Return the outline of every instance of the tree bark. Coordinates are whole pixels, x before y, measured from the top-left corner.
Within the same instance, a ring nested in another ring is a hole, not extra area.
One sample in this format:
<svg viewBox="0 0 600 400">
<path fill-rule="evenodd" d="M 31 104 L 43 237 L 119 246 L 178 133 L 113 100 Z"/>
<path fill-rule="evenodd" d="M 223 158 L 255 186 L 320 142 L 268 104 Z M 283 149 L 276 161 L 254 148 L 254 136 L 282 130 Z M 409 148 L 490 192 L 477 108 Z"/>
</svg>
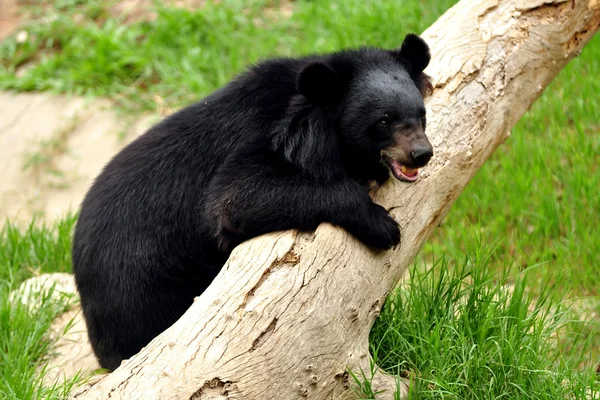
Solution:
<svg viewBox="0 0 600 400">
<path fill-rule="evenodd" d="M 312 234 L 278 232 L 253 239 L 237 247 L 212 285 L 194 303 L 181 319 L 136 355 L 94 385 L 85 387 L 72 395 L 78 399 L 262 399 L 357 399 L 348 370 L 370 373 L 369 332 L 387 295 L 401 277 L 426 239 L 443 218 L 458 195 L 479 167 L 510 134 L 510 130 L 569 60 L 578 54 L 600 25 L 600 0 L 463 0 L 448 11 L 422 35 L 431 47 L 432 62 L 426 72 L 433 78 L 434 92 L 428 100 L 428 133 L 436 153 L 416 184 L 406 184 L 390 180 L 374 194 L 377 201 L 386 207 L 402 226 L 402 244 L 394 250 L 379 253 L 369 250 L 342 229 L 324 223 Z M 390 399 L 398 381 L 403 394 L 407 384 L 378 371 L 373 378 L 374 390 L 387 390 L 377 398 Z"/>
</svg>

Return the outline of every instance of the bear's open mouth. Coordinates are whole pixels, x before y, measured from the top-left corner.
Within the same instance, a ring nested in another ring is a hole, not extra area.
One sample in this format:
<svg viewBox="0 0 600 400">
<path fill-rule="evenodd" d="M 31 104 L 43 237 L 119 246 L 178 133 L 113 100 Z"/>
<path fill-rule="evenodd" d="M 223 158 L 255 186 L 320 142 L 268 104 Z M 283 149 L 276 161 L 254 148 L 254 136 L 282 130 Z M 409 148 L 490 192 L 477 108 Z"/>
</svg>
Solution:
<svg viewBox="0 0 600 400">
<path fill-rule="evenodd" d="M 419 170 L 416 168 L 410 168 L 403 165 L 399 162 L 390 158 L 385 157 L 389 167 L 396 179 L 407 182 L 415 182 L 418 178 L 419 174 Z"/>
</svg>

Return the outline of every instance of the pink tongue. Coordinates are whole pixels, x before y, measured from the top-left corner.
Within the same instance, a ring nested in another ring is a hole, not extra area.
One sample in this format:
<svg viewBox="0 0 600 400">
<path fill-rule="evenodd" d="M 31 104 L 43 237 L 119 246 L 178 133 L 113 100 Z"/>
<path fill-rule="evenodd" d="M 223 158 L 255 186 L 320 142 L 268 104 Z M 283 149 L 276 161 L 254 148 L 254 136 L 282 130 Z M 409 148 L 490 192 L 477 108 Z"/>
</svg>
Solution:
<svg viewBox="0 0 600 400">
<path fill-rule="evenodd" d="M 392 161 L 392 168 L 394 169 L 394 173 L 398 176 L 404 175 L 404 173 L 402 171 L 402 167 L 396 160 Z"/>
<path fill-rule="evenodd" d="M 402 173 L 407 176 L 413 178 L 411 177 L 415 177 L 418 173 L 418 170 L 416 169 L 407 169 Z"/>
<path fill-rule="evenodd" d="M 415 169 L 403 168 L 401 164 L 394 160 L 392 163 L 392 168 L 394 169 L 394 173 L 399 176 L 403 175 L 410 178 L 415 177 L 418 173 L 418 169 Z"/>
</svg>

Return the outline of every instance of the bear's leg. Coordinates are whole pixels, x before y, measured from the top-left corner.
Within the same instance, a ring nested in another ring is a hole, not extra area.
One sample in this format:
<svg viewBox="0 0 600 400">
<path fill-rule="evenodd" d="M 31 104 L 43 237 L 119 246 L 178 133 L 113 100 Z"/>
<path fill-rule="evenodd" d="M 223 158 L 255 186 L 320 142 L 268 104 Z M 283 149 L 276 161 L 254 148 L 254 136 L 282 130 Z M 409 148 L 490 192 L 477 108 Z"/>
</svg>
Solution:
<svg viewBox="0 0 600 400">
<path fill-rule="evenodd" d="M 247 175 L 226 183 L 220 188 L 211 191 L 214 195 L 209 201 L 209 213 L 216 222 L 214 230 L 221 249 L 228 252 L 241 242 L 268 232 L 291 229 L 313 230 L 322 222 L 329 222 L 342 227 L 366 245 L 381 249 L 386 249 L 398 244 L 400 240 L 399 226 L 383 207 L 374 203 L 368 195 L 367 190 L 355 181 L 348 178 L 326 185 L 297 178 L 272 176 Z"/>
<path fill-rule="evenodd" d="M 117 368 L 123 359 L 128 359 L 137 353 L 154 338 L 175 322 L 189 307 L 193 302 L 193 296 L 186 295 L 181 297 L 181 293 L 169 287 L 156 287 L 155 289 L 144 293 L 121 295 L 122 299 L 117 304 L 108 300 L 86 298 L 82 303 L 90 340 L 92 346 L 101 366 L 111 371 Z M 111 296 L 119 296 L 116 292 Z"/>
<path fill-rule="evenodd" d="M 174 323 L 192 304 L 194 298 L 202 293 L 218 273 L 225 260 L 224 256 L 203 246 L 199 239 L 196 253 L 186 252 L 183 247 L 174 247 L 171 240 L 169 247 L 162 247 L 165 243 L 155 243 L 146 254 L 116 254 L 111 259 L 99 257 L 80 257 L 91 253 L 75 252 L 78 287 L 81 297 L 81 302 L 91 344 L 102 367 L 113 370 L 119 366 L 122 360 L 131 357 L 158 335 Z M 185 252 L 186 257 L 172 253 Z"/>
</svg>

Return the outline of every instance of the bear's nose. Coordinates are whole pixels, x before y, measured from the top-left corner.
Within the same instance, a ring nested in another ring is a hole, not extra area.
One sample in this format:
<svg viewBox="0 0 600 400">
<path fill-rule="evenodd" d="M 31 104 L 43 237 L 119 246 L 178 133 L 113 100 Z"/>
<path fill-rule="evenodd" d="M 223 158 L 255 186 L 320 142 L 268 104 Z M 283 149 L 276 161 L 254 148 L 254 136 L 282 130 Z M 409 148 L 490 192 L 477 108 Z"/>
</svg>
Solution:
<svg viewBox="0 0 600 400">
<path fill-rule="evenodd" d="M 433 155 L 433 150 L 431 146 L 422 147 L 416 148 L 410 152 L 411 160 L 415 167 L 421 167 L 426 165 Z"/>
</svg>

